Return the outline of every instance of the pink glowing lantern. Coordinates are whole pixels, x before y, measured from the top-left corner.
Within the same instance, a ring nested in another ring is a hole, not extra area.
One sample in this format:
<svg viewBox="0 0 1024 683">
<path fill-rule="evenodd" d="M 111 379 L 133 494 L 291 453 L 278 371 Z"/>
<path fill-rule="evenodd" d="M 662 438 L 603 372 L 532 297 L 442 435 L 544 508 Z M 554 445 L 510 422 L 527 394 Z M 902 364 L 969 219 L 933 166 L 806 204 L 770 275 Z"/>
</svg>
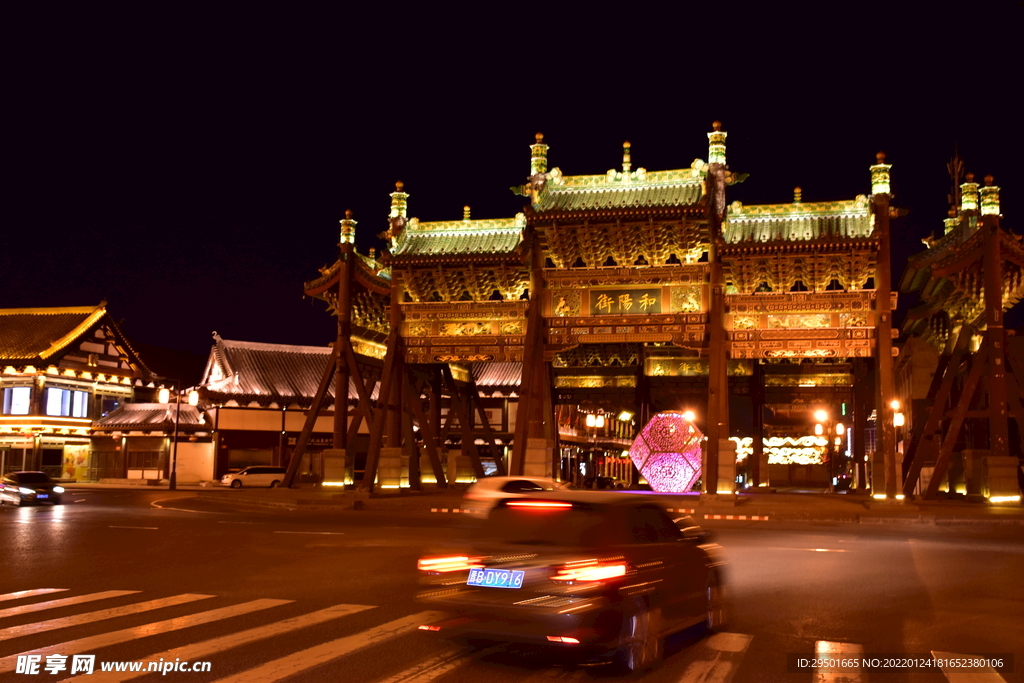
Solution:
<svg viewBox="0 0 1024 683">
<path fill-rule="evenodd" d="M 700 477 L 702 460 L 701 445 L 704 435 L 682 412 L 669 411 L 656 414 L 639 433 L 629 451 L 630 459 L 656 492 L 689 492 Z"/>
</svg>

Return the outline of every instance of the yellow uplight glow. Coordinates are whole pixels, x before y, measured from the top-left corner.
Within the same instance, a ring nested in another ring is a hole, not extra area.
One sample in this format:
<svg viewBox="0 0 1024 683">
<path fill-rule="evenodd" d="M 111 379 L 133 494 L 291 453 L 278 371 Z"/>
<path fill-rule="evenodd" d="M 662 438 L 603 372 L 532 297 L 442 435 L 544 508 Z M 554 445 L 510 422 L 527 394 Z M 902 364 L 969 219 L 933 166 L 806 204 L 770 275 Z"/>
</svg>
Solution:
<svg viewBox="0 0 1024 683">
<path fill-rule="evenodd" d="M 1015 496 L 993 496 L 989 497 L 989 501 L 994 503 L 1003 502 L 1018 502 L 1021 500 L 1021 496 L 1017 495 Z"/>
<path fill-rule="evenodd" d="M 886 499 L 887 496 L 884 494 L 873 494 L 873 498 L 875 499 L 882 500 Z"/>
</svg>

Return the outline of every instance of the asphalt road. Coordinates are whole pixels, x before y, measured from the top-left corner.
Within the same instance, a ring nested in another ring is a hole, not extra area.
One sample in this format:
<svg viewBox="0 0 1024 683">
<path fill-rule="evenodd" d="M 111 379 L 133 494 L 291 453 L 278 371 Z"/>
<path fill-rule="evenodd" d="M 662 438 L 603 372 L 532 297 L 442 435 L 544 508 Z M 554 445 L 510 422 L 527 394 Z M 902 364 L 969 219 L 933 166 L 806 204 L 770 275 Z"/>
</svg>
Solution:
<svg viewBox="0 0 1024 683">
<path fill-rule="evenodd" d="M 307 513 L 231 509 L 197 500 L 190 492 L 78 490 L 57 507 L 0 508 L 0 680 L 64 680 L 70 673 L 14 674 L 16 655 L 36 651 L 45 654 L 95 653 L 98 661 L 209 661 L 210 671 L 151 674 L 130 680 L 233 681 L 322 681 L 500 683 L 541 680 L 584 681 L 617 678 L 608 667 L 563 667 L 550 654 L 507 647 L 472 650 L 454 648 L 417 630 L 423 608 L 414 603 L 416 558 L 459 538 L 464 520 L 452 515 L 362 511 Z M 669 639 L 664 664 L 654 671 L 628 678 L 660 683 L 675 681 L 812 681 L 815 672 L 787 673 L 786 653 L 812 655 L 819 643 L 842 643 L 845 650 L 870 655 L 926 653 L 1014 653 L 1018 662 L 997 672 L 1004 681 L 1020 681 L 1024 656 L 1024 536 L 1018 527 L 932 528 L 749 522 L 709 523 L 727 554 L 732 611 L 730 633 L 707 638 L 698 628 Z M 952 673 L 878 669 L 861 673 L 859 681 L 961 681 Z M 64 589 L 49 593 L 11 594 L 45 589 Z"/>
</svg>

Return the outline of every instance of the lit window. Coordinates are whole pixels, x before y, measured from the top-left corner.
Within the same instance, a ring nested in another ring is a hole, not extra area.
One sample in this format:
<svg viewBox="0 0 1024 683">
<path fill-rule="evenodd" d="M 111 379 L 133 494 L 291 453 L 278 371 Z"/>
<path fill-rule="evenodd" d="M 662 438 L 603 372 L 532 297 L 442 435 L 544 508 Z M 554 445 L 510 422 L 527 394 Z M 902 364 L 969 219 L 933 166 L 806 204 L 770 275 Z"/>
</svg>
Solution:
<svg viewBox="0 0 1024 683">
<path fill-rule="evenodd" d="M 46 400 L 46 414 L 52 416 L 88 417 L 88 393 L 51 387 L 47 389 Z"/>
<path fill-rule="evenodd" d="M 3 395 L 3 413 L 10 415 L 25 415 L 29 414 L 31 391 L 31 387 L 12 387 L 4 389 Z"/>
</svg>

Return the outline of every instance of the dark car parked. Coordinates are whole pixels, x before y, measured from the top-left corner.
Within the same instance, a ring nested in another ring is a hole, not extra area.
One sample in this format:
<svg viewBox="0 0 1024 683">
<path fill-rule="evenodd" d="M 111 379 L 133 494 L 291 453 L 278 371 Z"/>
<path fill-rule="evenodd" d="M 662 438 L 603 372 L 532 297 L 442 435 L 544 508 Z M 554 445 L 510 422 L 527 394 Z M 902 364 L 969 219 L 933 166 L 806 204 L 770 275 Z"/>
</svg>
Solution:
<svg viewBox="0 0 1024 683">
<path fill-rule="evenodd" d="M 60 504 L 64 488 L 43 472 L 35 471 L 10 472 L 0 480 L 0 504 L 22 505 L 32 503 L 43 503 Z"/>
<path fill-rule="evenodd" d="M 421 625 L 420 629 L 453 638 L 551 644 L 584 659 L 611 658 L 628 670 L 645 669 L 660 660 L 663 640 L 670 633 L 703 623 L 712 631 L 724 627 L 726 615 L 721 550 L 690 517 L 675 520 L 647 496 L 619 492 L 551 491 L 533 497 L 502 500 L 459 551 L 420 558 L 418 566 L 425 589 L 418 596 L 421 601 L 452 616 L 440 622 Z"/>
</svg>

